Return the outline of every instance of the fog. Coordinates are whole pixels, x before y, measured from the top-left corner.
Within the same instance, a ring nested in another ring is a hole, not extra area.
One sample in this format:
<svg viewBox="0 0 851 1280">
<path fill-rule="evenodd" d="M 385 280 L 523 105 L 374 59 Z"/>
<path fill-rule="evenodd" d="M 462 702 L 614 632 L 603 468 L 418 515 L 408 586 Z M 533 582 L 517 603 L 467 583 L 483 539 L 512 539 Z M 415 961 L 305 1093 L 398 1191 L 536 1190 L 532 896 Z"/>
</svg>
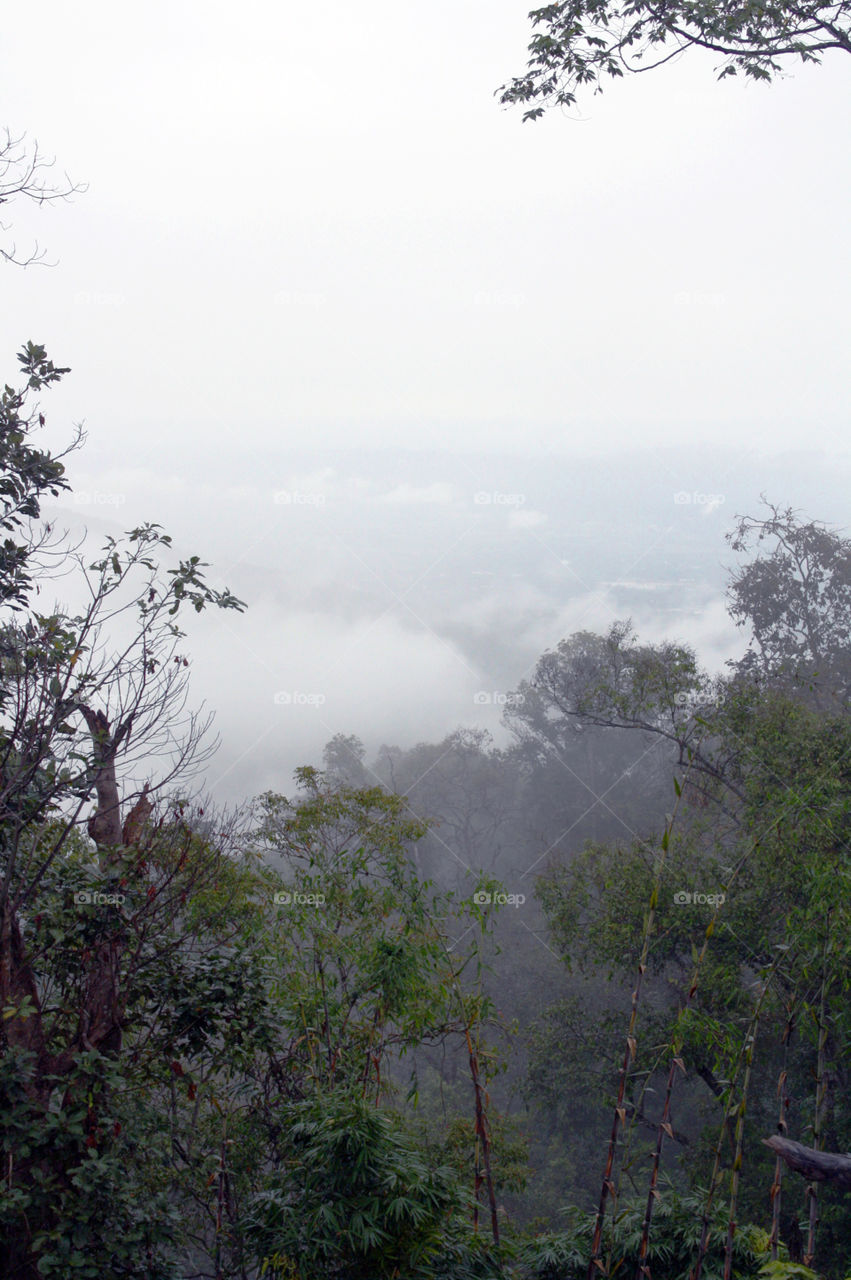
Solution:
<svg viewBox="0 0 851 1280">
<path fill-rule="evenodd" d="M 726 611 L 724 595 L 729 569 L 738 561 L 725 540 L 737 514 L 760 512 L 760 492 L 842 526 L 847 510 L 847 458 L 814 454 L 760 455 L 707 449 L 625 452 L 598 459 L 399 450 L 276 453 L 261 478 L 249 460 L 219 453 L 208 461 L 203 482 L 191 483 L 180 469 L 160 475 L 151 469 L 93 468 L 88 447 L 68 461 L 76 497 L 52 505 L 58 523 L 78 530 L 87 524 L 92 550 L 108 535 L 155 517 L 175 536 L 175 554 L 202 554 L 213 586 L 228 585 L 248 605 L 246 612 L 191 617 L 184 649 L 192 660 L 190 703 L 212 709 L 221 745 L 203 780 L 220 800 L 233 803 L 268 789 L 289 790 L 296 766 L 320 762 L 323 747 L 336 733 L 357 734 L 373 754 L 385 743 L 406 747 L 440 739 L 457 727 L 483 727 L 500 743 L 510 739 L 501 722 L 508 693 L 529 676 L 540 654 L 577 630 L 604 631 L 617 619 L 631 618 L 642 641 L 672 639 L 693 645 L 706 669 L 718 673 L 745 645 Z"/>
<path fill-rule="evenodd" d="M 426 18 L 380 2 L 358 9 L 204 8 L 155 2 L 133 17 L 97 2 L 80 14 L 54 2 L 41 7 L 37 76 L 27 58 L 7 59 L 4 78 L 12 131 L 28 131 L 86 191 L 64 206 L 16 209 L 11 233 L 23 251 L 37 241 L 53 265 L 6 272 L 0 330 L 8 358 L 29 337 L 73 371 L 48 397 L 46 437 L 55 448 L 83 421 L 89 441 L 68 465 L 77 492 L 66 522 L 112 532 L 156 519 L 251 606 L 245 615 L 202 620 L 192 629 L 193 695 L 215 710 L 223 744 L 210 781 L 228 797 L 286 780 L 334 731 L 358 732 L 368 744 L 425 740 L 458 724 L 482 724 L 499 734 L 500 700 L 564 634 L 632 615 L 643 636 L 688 639 L 712 668 L 736 653 L 739 639 L 722 610 L 726 532 L 737 510 L 755 510 L 761 492 L 841 525 L 847 520 L 846 385 L 848 258 L 836 252 L 833 211 L 847 201 L 849 174 L 835 140 L 849 101 L 841 66 L 804 67 L 770 87 L 714 80 L 712 56 L 694 56 L 531 125 L 497 106 L 493 91 L 524 64 L 528 24 L 521 5 L 433 5 Z M 8 14 L 9 47 L 28 47 L 28 14 Z"/>
</svg>

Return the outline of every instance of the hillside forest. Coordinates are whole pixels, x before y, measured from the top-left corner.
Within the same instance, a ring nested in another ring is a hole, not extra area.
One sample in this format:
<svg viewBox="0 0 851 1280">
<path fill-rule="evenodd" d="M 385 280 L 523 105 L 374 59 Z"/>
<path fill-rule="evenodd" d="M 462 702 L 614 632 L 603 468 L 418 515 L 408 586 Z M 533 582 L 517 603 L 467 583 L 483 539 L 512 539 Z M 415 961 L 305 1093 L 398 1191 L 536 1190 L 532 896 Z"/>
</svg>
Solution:
<svg viewBox="0 0 851 1280">
<path fill-rule="evenodd" d="M 338 735 L 290 782 L 226 811 L 192 783 L 212 747 L 207 723 L 192 710 L 184 617 L 196 610 L 242 611 L 244 602 L 209 585 L 200 557 L 179 558 L 159 525 L 145 523 L 93 552 L 50 526 L 40 504 L 68 490 L 64 459 L 38 447 L 44 399 L 67 371 L 29 342 L 0 400 L 2 511 L 0 678 L 0 1274 L 20 1280 L 100 1277 L 307 1280 L 574 1280 L 594 1276 L 844 1278 L 851 1253 L 848 1075 L 851 1058 L 849 798 L 851 794 L 851 541 L 817 520 L 765 500 L 729 528 L 728 610 L 748 642 L 743 658 L 708 672 L 686 644 L 644 643 L 628 621 L 564 637 L 504 699 L 508 746 L 468 728 L 406 750 L 387 744 L 371 760 L 356 733 Z M 79 612 L 46 603 L 69 580 L 86 589 Z"/>
</svg>

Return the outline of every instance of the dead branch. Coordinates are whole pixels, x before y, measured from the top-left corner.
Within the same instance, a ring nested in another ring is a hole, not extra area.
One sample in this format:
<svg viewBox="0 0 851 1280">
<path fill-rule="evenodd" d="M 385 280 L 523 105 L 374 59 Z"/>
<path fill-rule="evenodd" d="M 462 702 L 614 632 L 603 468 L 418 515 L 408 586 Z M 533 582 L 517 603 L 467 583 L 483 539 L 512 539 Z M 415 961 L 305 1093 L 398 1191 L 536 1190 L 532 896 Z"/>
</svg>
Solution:
<svg viewBox="0 0 851 1280">
<path fill-rule="evenodd" d="M 779 1135 L 775 1135 L 762 1141 L 785 1161 L 788 1166 L 811 1182 L 829 1182 L 833 1185 L 845 1190 L 851 1190 L 851 1154 L 824 1152 L 808 1147 Z"/>
</svg>

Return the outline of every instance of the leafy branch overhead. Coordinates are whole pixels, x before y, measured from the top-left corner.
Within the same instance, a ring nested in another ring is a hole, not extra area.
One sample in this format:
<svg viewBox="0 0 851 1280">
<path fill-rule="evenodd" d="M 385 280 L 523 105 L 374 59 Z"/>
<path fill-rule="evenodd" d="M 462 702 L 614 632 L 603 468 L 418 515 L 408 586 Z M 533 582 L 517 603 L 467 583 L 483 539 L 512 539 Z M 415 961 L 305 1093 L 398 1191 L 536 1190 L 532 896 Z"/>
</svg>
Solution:
<svg viewBox="0 0 851 1280">
<path fill-rule="evenodd" d="M 719 54 L 718 78 L 742 74 L 754 80 L 772 81 L 790 62 L 818 63 L 829 50 L 851 51 L 851 5 L 848 0 L 768 3 L 759 0 L 601 0 L 566 0 L 530 12 L 534 33 L 529 45 L 530 58 L 525 73 L 497 89 L 502 105 L 531 104 L 523 120 L 538 119 L 549 106 L 573 106 L 579 90 L 601 91 L 606 77 L 616 78 L 657 68 L 693 47 Z"/>
</svg>

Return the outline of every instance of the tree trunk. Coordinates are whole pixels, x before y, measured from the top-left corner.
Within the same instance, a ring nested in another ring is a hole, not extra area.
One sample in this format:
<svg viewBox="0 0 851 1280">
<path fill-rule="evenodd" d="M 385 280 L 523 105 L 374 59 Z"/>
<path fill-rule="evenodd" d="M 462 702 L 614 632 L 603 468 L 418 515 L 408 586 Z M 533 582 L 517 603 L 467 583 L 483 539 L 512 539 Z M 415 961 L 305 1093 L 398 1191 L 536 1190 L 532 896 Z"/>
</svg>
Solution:
<svg viewBox="0 0 851 1280">
<path fill-rule="evenodd" d="M 851 1191 L 851 1154 L 823 1152 L 774 1134 L 770 1139 L 763 1139 L 764 1143 L 783 1159 L 791 1169 L 805 1177 L 810 1182 L 829 1182 L 834 1186 Z"/>
<path fill-rule="evenodd" d="M 98 806 L 96 813 L 89 821 L 87 830 L 101 852 L 122 844 L 122 827 L 115 764 L 116 751 L 121 740 L 131 730 L 129 721 L 119 727 L 115 734 L 111 735 L 109 722 L 101 711 L 95 712 L 80 703 L 78 708 L 85 719 L 92 738 L 95 750 L 94 762 L 97 769 L 95 784 Z"/>
<path fill-rule="evenodd" d="M 18 1009 L 26 1003 L 29 1009 L 28 1016 L 12 1016 L 4 1020 L 3 1033 L 6 1047 L 34 1054 L 36 1066 L 35 1080 L 42 1080 L 49 1072 L 52 1064 L 45 1043 L 40 1001 L 34 976 L 26 954 L 19 923 L 13 907 L 8 901 L 0 907 L 0 1007 Z M 51 1089 L 35 1084 L 26 1090 L 33 1103 L 42 1108 L 47 1106 Z"/>
<path fill-rule="evenodd" d="M 63 1077 L 68 1078 L 63 1105 L 68 1103 L 73 1087 L 73 1068 L 81 1052 L 94 1050 L 116 1057 L 120 1054 L 123 1013 L 120 985 L 122 942 L 118 937 L 106 938 L 96 949 L 83 980 L 76 1036 L 58 1055 L 50 1052 L 33 968 L 14 907 L 7 897 L 0 905 L 0 1008 L 28 1006 L 26 1016 L 11 1016 L 3 1021 L 1 1050 L 15 1048 L 33 1053 L 35 1063 L 26 1091 L 34 1111 L 43 1113 Z M 106 871 L 119 849 L 137 842 L 153 806 L 147 798 L 147 785 L 122 827 L 115 762 L 118 748 L 131 729 L 131 717 L 121 723 L 114 734 L 104 714 L 79 704 L 74 708 L 83 714 L 94 744 L 95 786 L 98 807 L 88 824 L 89 834 L 96 844 L 102 869 Z M 0 1275 L 15 1280 L 39 1280 L 38 1260 L 31 1248 L 32 1235 L 40 1224 L 23 1221 L 14 1231 L 14 1237 L 0 1240 Z M 38 1160 L 10 1158 L 8 1169 L 0 1170 L 0 1176 L 21 1188 L 38 1174 Z"/>
</svg>

